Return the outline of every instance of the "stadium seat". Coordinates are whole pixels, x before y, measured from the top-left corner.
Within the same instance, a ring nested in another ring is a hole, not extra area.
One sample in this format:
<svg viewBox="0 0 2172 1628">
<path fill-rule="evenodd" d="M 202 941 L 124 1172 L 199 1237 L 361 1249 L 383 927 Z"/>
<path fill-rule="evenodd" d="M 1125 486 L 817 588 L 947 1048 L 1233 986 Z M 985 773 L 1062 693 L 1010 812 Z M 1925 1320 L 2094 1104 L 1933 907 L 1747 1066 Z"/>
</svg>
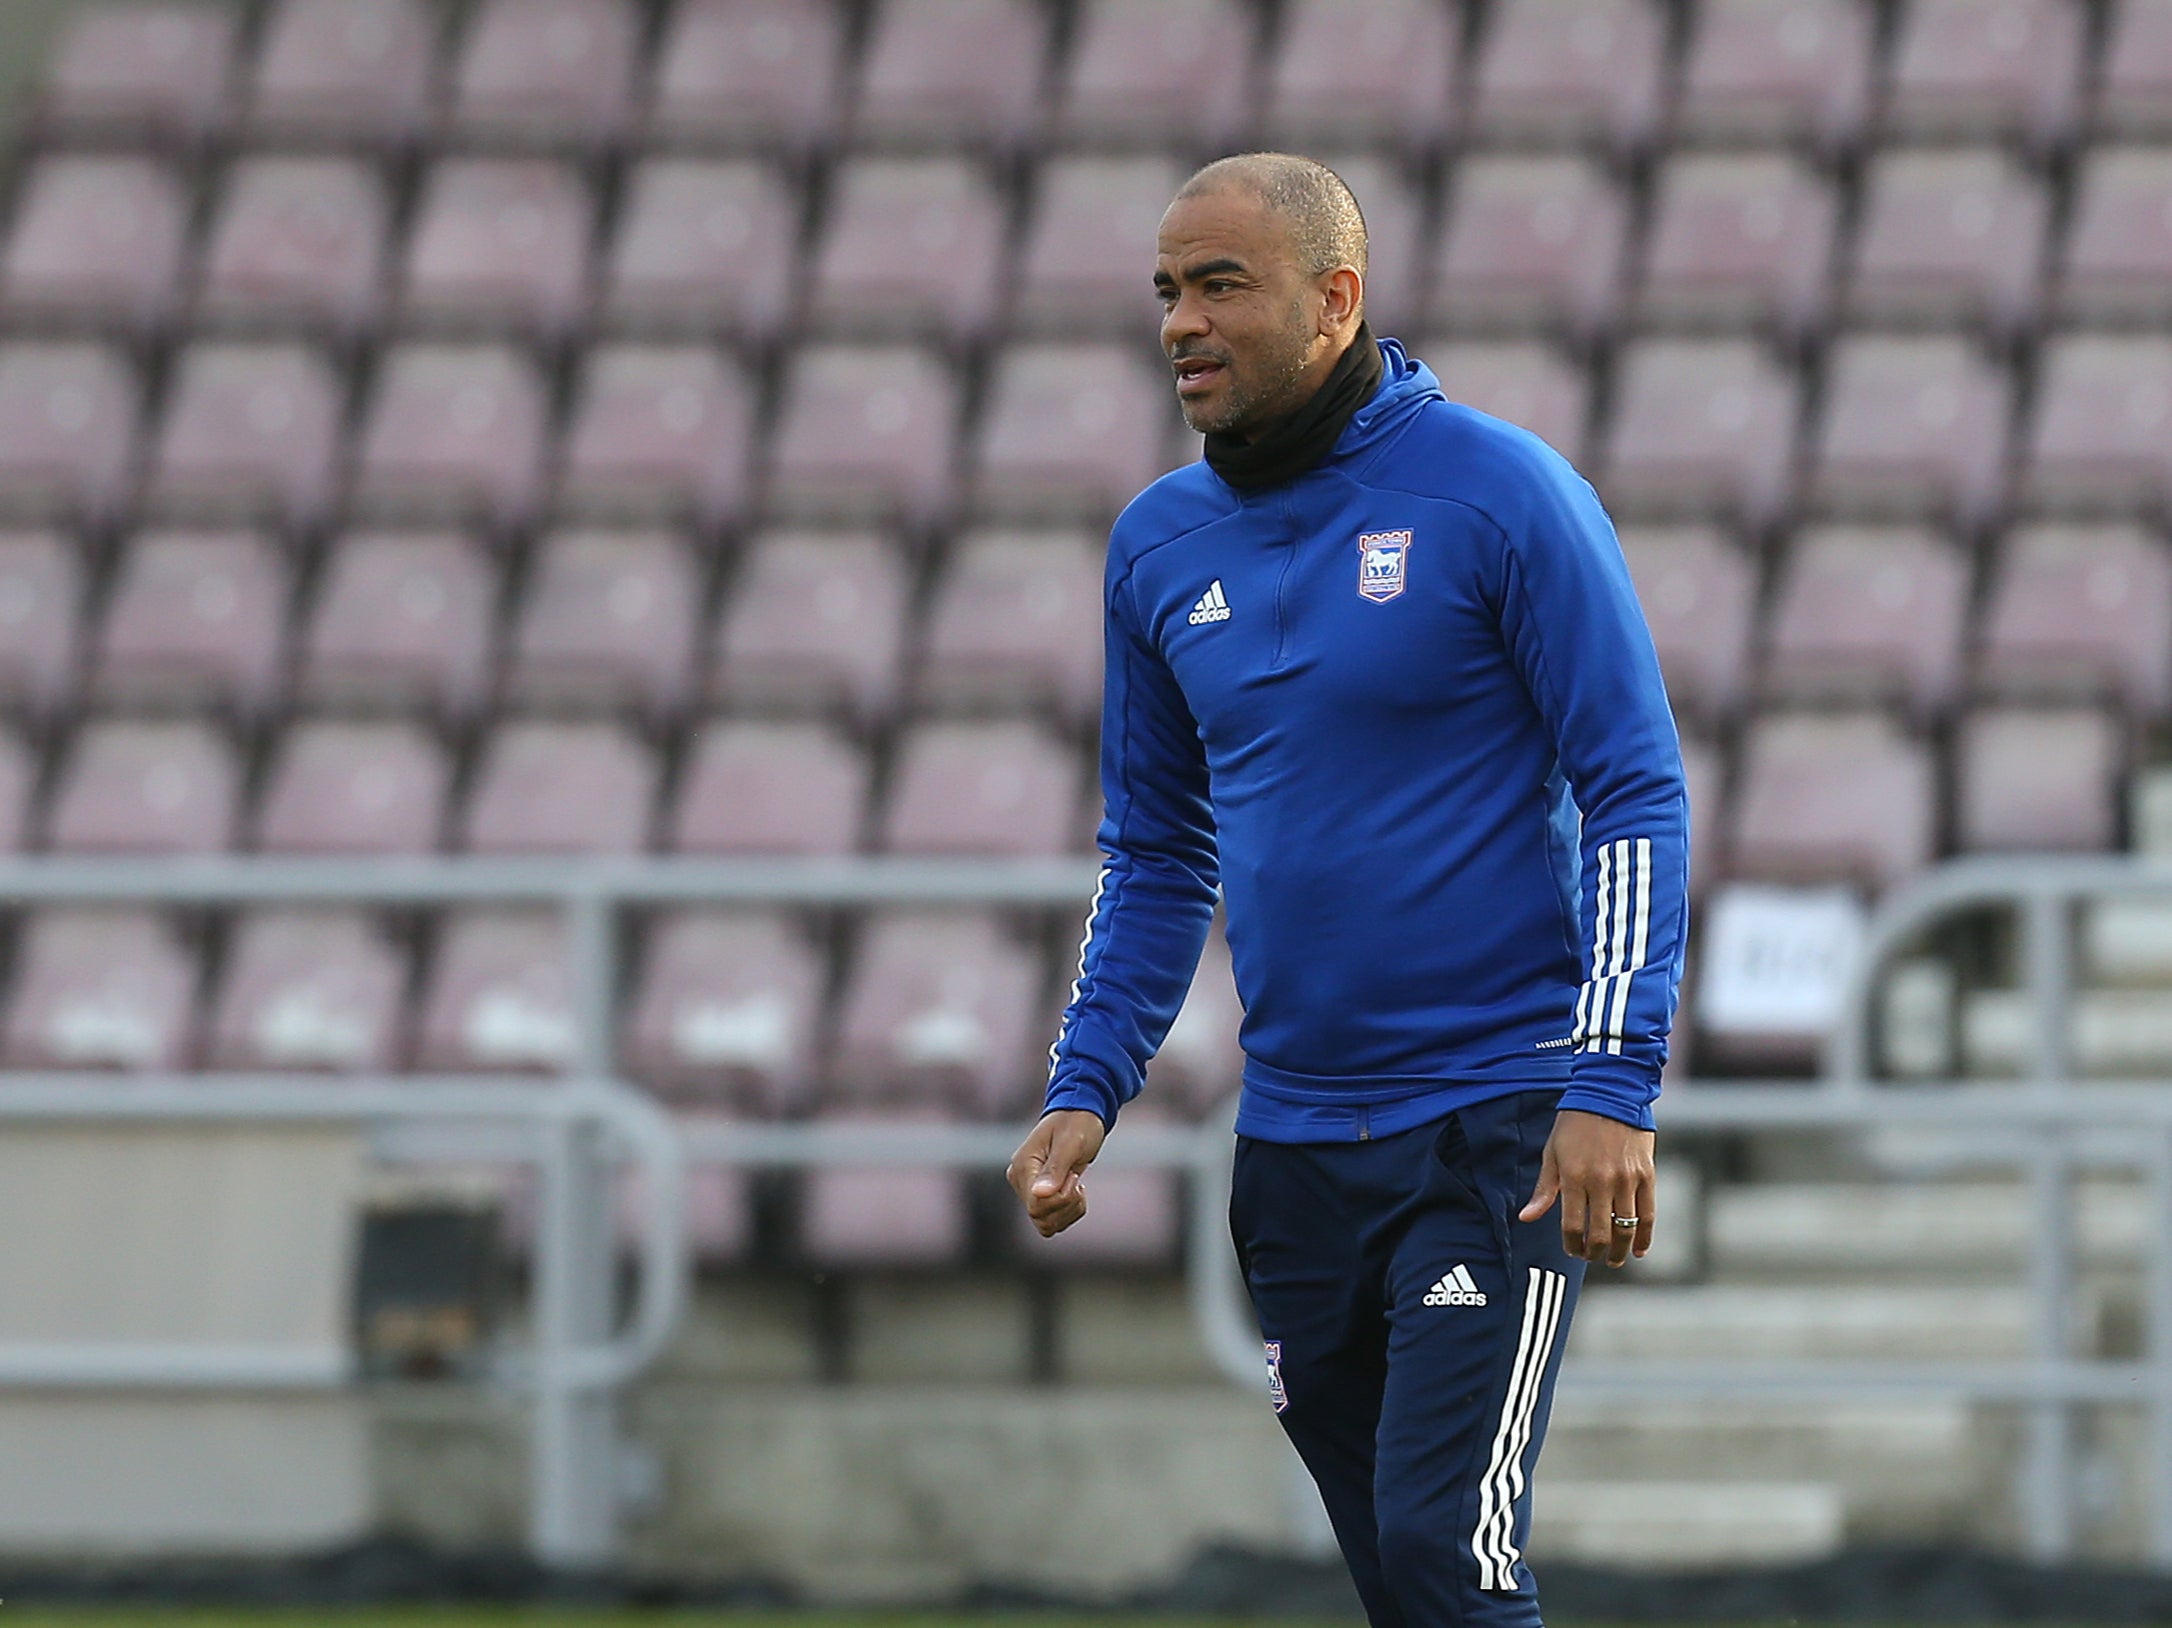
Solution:
<svg viewBox="0 0 2172 1628">
<path fill-rule="evenodd" d="M 876 533 L 780 533 L 761 538 L 744 559 L 723 611 L 708 694 L 711 700 L 742 709 L 842 711 L 864 722 L 887 715 L 898 700 L 908 586 L 894 549 Z"/>
<path fill-rule="evenodd" d="M 1926 529 L 1832 526 L 1808 529 L 1794 539 L 1779 570 L 1761 689 L 1769 699 L 1792 703 L 1899 703 L 1926 721 L 1953 704 L 1959 686 L 1970 591 L 1968 559 L 1946 539 Z"/>
<path fill-rule="evenodd" d="M 381 360 L 360 446 L 352 500 L 363 517 L 376 520 L 475 521 L 510 528 L 529 518 L 537 504 L 547 404 L 542 377 L 529 358 L 509 347 L 410 344 L 393 347 Z"/>
<path fill-rule="evenodd" d="M 1174 464 L 1170 445 L 1177 422 L 1168 370 L 1138 345 L 1034 343 L 1009 347 L 996 362 L 983 414 L 971 498 L 975 511 L 988 516 L 1111 520 L 1141 489 Z"/>
<path fill-rule="evenodd" d="M 1255 99 L 1252 70 L 1255 26 L 1250 9 L 1233 0 L 1087 0 L 1078 10 L 1068 55 L 1062 68 L 1057 130 L 1064 141 L 1084 145 L 1230 150 L 1251 123 Z"/>
<path fill-rule="evenodd" d="M 1728 829 L 1728 870 L 1732 876 L 1801 882 L 1847 881 L 1883 890 L 1907 878 L 1933 858 L 1937 815 L 1934 768 L 1930 753 L 1889 718 L 1879 713 L 1781 714 L 1757 718 L 1746 733 L 1740 779 Z"/>
<path fill-rule="evenodd" d="M 1804 161 L 1778 154 L 1695 154 L 1671 159 L 1659 176 L 1655 219 L 1647 241 L 1634 313 L 1644 325 L 1699 329 L 1765 326 L 1796 339 L 1814 332 L 1824 320 L 1830 299 L 1830 265 L 1838 208 L 1835 190 Z"/>
<path fill-rule="evenodd" d="M 339 538 L 328 553 L 313 617 L 305 634 L 300 684 L 302 699 L 317 706 L 379 710 L 427 707 L 455 720 L 470 717 L 482 707 L 491 669 L 491 631 L 497 587 L 482 549 L 456 533 L 362 533 Z"/>
<path fill-rule="evenodd" d="M 2014 532 L 1999 548 L 1982 625 L 1977 684 L 1985 695 L 2024 700 L 2114 700 L 2137 719 L 2159 719 L 2172 703 L 2172 562 L 2162 544 L 2135 524 L 2103 526 L 2035 525 Z"/>
<path fill-rule="evenodd" d="M 768 489 L 770 505 L 779 515 L 797 519 L 882 520 L 927 527 L 946 515 L 953 496 L 959 393 L 957 381 L 934 354 L 912 347 L 813 345 L 798 351 L 787 369 Z"/>
<path fill-rule="evenodd" d="M 140 710 L 214 706 L 254 719 L 266 715 L 281 697 L 289 577 L 287 561 L 277 547 L 256 532 L 148 532 L 132 540 L 123 555 L 97 642 L 91 694 L 98 700 Z"/>
<path fill-rule="evenodd" d="M 1871 161 L 1845 288 L 1844 313 L 1852 320 L 1950 328 L 1958 317 L 1983 325 L 2002 340 L 2017 335 L 2035 320 L 2050 202 L 2045 190 L 2009 157 L 1992 148 L 1887 149 Z"/>
<path fill-rule="evenodd" d="M 80 558 L 60 534 L 40 531 L 0 531 L 0 705 L 44 719 L 51 717 L 72 699 L 81 635 L 81 613 L 86 588 Z"/>
<path fill-rule="evenodd" d="M 1365 285 L 1365 310 L 1371 329 L 1378 336 L 1402 336 L 1423 310 L 1424 292 L 1421 261 L 1428 239 L 1424 191 L 1395 160 L 1375 154 L 1326 151 L 1320 160 L 1342 177 L 1359 203 L 1368 232 L 1368 266 Z"/>
<path fill-rule="evenodd" d="M 397 1068 L 403 1048 L 402 1011 L 408 978 L 407 958 L 364 912 L 344 909 L 281 908 L 250 911 L 235 922 L 210 1023 L 206 1062 L 215 1069 L 386 1071 Z"/>
<path fill-rule="evenodd" d="M 674 7 L 662 39 L 647 131 L 650 140 L 666 145 L 763 144 L 804 151 L 821 143 L 832 133 L 834 112 L 841 100 L 845 18 L 836 0 L 682 0 Z"/>
<path fill-rule="evenodd" d="M 435 167 L 424 182 L 403 269 L 402 317 L 410 327 L 458 333 L 517 331 L 560 340 L 586 315 L 594 201 L 572 167 L 542 159 L 448 159 Z"/>
<path fill-rule="evenodd" d="M 104 0 L 71 8 L 35 100 L 34 121 L 45 132 L 68 140 L 126 140 L 186 147 L 205 141 L 225 125 L 230 110 L 229 91 L 242 17 L 235 7 L 206 0 L 149 0 L 148 4 Z"/>
<path fill-rule="evenodd" d="M 661 775 L 655 755 L 629 732 L 611 724 L 514 721 L 498 725 L 483 746 L 457 840 L 462 851 L 484 854 L 545 855 L 630 854 L 646 849 Z"/>
<path fill-rule="evenodd" d="M 2063 335 L 2049 342 L 2039 355 L 2035 396 L 2021 483 L 2023 500 L 2038 510 L 2103 514 L 2136 511 L 2161 514 L 2172 505 L 2172 336 L 2125 333 L 2117 335 Z"/>
<path fill-rule="evenodd" d="M 918 724 L 900 741 L 881 833 L 882 848 L 898 854 L 1022 857 L 1059 854 L 1077 848 L 1084 788 L 1080 754 L 1033 724 L 1022 721 Z"/>
<path fill-rule="evenodd" d="M 1048 14 L 1032 0 L 889 0 L 877 9 L 862 66 L 850 128 L 857 145 L 951 148 L 972 143 L 1003 152 L 1023 148 L 1038 134 L 1047 100 Z"/>
<path fill-rule="evenodd" d="M 2125 732 L 2114 718 L 2095 708 L 2030 709 L 2003 707 L 1970 712 L 1957 729 L 1955 760 L 1955 819 L 1958 844 L 1963 851 L 2104 851 L 2114 846 Z"/>
<path fill-rule="evenodd" d="M 2172 146 L 2107 146 L 2087 154 L 2080 168 L 2055 294 L 2058 315 L 2064 318 L 2115 323 L 2162 322 L 2172 318 L 2172 213 L 2163 204 L 2172 191 Z"/>
<path fill-rule="evenodd" d="M 296 529 L 312 529 L 328 517 L 333 499 L 345 392 L 339 376 L 319 352 L 300 344 L 257 345 L 202 342 L 181 352 L 168 395 L 148 481 L 147 502 L 158 517 L 214 521 L 266 521 Z"/>
<path fill-rule="evenodd" d="M 2100 132 L 2125 136 L 2172 134 L 2172 0 L 2119 0 L 2113 9 L 2099 74 L 2093 123 Z"/>
<path fill-rule="evenodd" d="M 641 18 L 631 0 L 484 0 L 470 11 L 453 76 L 449 131 L 460 143 L 603 147 L 629 134 L 635 99 L 634 76 L 640 50 Z"/>
<path fill-rule="evenodd" d="M 433 853 L 442 847 L 447 796 L 452 780 L 451 756 L 423 726 L 412 722 L 358 722 L 313 720 L 290 726 L 273 755 L 256 821 L 255 846 L 267 854 L 369 856 Z"/>
<path fill-rule="evenodd" d="M 175 1069 L 188 1065 L 196 1046 L 195 965 L 167 922 L 149 910 L 103 907 L 64 907 L 39 910 L 22 926 L 7 1003 L 2 1058 L 13 1068 Z"/>
<path fill-rule="evenodd" d="M 1605 142 L 1622 153 L 1641 149 L 1655 137 L 1663 108 L 1662 84 L 1666 53 L 1666 21 L 1659 7 L 1648 0 L 1505 0 L 1493 8 L 1479 45 L 1472 88 L 1471 133 L 1488 144 Z"/>
<path fill-rule="evenodd" d="M 2055 145 L 2073 135 L 2079 109 L 2086 24 L 2082 6 L 2071 0 L 1908 0 L 1902 8 L 1881 121 L 1887 132 L 1907 139 L 2018 135 L 2041 147 Z"/>
<path fill-rule="evenodd" d="M 629 1067 L 638 1078 L 682 1101 L 774 1117 L 803 1111 L 812 1098 L 826 968 L 802 929 L 775 912 L 703 908 L 671 911 L 654 922 L 648 936 L 645 960 L 625 1026 L 624 1047 Z"/>
<path fill-rule="evenodd" d="M 1007 256 L 1004 203 L 990 175 L 972 163 L 954 158 L 861 158 L 847 161 L 832 174 L 824 229 L 812 262 L 808 315 L 811 324 L 824 333 L 865 338 L 929 337 L 964 343 L 984 337 L 998 316 L 999 277 Z"/>
<path fill-rule="evenodd" d="M 515 634 L 507 692 L 513 703 L 544 709 L 635 709 L 657 718 L 677 714 L 689 700 L 701 595 L 695 562 L 681 539 L 664 532 L 566 531 L 547 536 L 536 548 Z"/>
<path fill-rule="evenodd" d="M 139 378 L 118 350 L 86 342 L 0 344 L 0 514 L 21 518 L 75 518 L 96 526 L 113 520 L 129 496 L 139 402 Z"/>
<path fill-rule="evenodd" d="M 1797 418 L 1795 381 L 1764 346 L 1748 340 L 1647 340 L 1634 341 L 1617 360 L 1615 404 L 1599 487 L 1623 518 L 1728 517 L 1755 529 L 1779 519 L 1788 502 Z"/>
<path fill-rule="evenodd" d="M 1244 1059 L 1239 1037 L 1244 1014 L 1235 986 L 1230 954 L 1219 917 L 1205 943 L 1184 1000 L 1148 1070 L 1143 1106 L 1158 1105 L 1179 1117 L 1192 1119 L 1221 1108 L 1235 1097 L 1240 1085 Z M 1127 1121 L 1136 1108 L 1126 1108 Z"/>
<path fill-rule="evenodd" d="M 1461 112 L 1456 97 L 1461 33 L 1455 8 L 1438 0 L 1300 0 L 1282 11 L 1276 46 L 1266 76 L 1262 122 L 1265 144 L 1297 151 L 1361 143 L 1423 152 L 1443 143 Z"/>
<path fill-rule="evenodd" d="M 230 171 L 213 217 L 199 275 L 196 316 L 201 325 L 237 329 L 322 328 L 349 338 L 371 327 L 381 309 L 391 205 L 383 182 L 365 163 L 337 157 L 252 157 L 239 161 Z"/>
<path fill-rule="evenodd" d="M 1031 204 L 1017 276 L 1016 322 L 1028 332 L 1063 334 L 1117 333 L 1144 337 L 1159 319 L 1150 281 L 1151 251 L 1163 213 L 1186 175 L 1182 166 L 1172 159 L 1061 155 L 1041 166 Z"/>
<path fill-rule="evenodd" d="M 456 913 L 441 926 L 423 994 L 417 1036 L 416 1066 L 432 1072 L 560 1071 L 574 1062 L 576 1031 L 568 954 L 560 919 L 549 911 L 507 908 Z"/>
<path fill-rule="evenodd" d="M 270 16 L 246 104 L 244 121 L 249 135 L 260 142 L 409 145 L 421 138 L 429 112 L 434 70 L 436 20 L 422 0 L 281 0 Z"/>
<path fill-rule="evenodd" d="M 143 336 L 163 328 L 173 314 L 189 207 L 183 187 L 169 166 L 146 158 L 58 153 L 34 164 L 18 179 L 12 226 L 0 268 L 0 313 L 19 325 L 108 328 Z"/>
<path fill-rule="evenodd" d="M 686 521 L 709 537 L 746 510 L 751 483 L 750 458 L 755 426 L 754 388 L 745 371 L 708 346 L 610 345 L 588 350 L 573 416 L 562 447 L 555 505 L 561 513 L 593 519 Z"/>
<path fill-rule="evenodd" d="M 691 1161 L 685 1170 L 683 1223 L 694 1262 L 707 1268 L 741 1262 L 750 1253 L 755 1237 L 754 1175 L 742 1167 Z M 622 1178 L 617 1232 L 621 1251 L 630 1255 L 642 1235 L 641 1210 L 634 1206 L 642 1199 L 642 1184 L 637 1174 L 629 1171 Z M 684 1115 L 681 1123 L 696 1123 L 703 1115 Z"/>
<path fill-rule="evenodd" d="M 1677 712 L 1711 724 L 1733 716 L 1747 694 L 1751 642 L 1759 597 L 1756 567 L 1747 554 L 1716 528 L 1704 526 L 1666 527 L 1624 526 L 1620 539 L 1665 675 L 1669 698 Z"/>
<path fill-rule="evenodd" d="M 1039 708 L 1074 726 L 1092 720 L 1100 701 L 1102 659 L 1102 551 L 1095 537 L 1083 532 L 982 531 L 959 539 L 935 585 L 917 677 L 917 694 L 922 707 L 983 712 Z"/>
<path fill-rule="evenodd" d="M 242 778 L 240 757 L 224 734 L 206 723 L 101 720 L 80 727 L 64 756 L 46 825 L 46 844 L 58 853 L 173 856 L 224 852 L 233 846 Z"/>
<path fill-rule="evenodd" d="M 1707 146 L 1807 140 L 1828 153 L 1850 148 L 1861 134 L 1870 103 L 1875 24 L 1872 8 L 1858 0 L 1703 0 L 1697 8 L 1674 118 L 1674 133 L 1683 140 Z"/>
<path fill-rule="evenodd" d="M 651 158 L 630 171 L 620 221 L 605 270 L 601 314 L 608 327 L 627 333 L 727 333 L 762 344 L 776 337 L 789 313 L 795 283 L 801 207 L 799 198 L 775 169 L 757 162 Z"/>
<path fill-rule="evenodd" d="M 1559 329 L 1587 341 L 1611 326 L 1619 303 L 1628 212 L 1624 198 L 1595 163 L 1575 156 L 1479 156 L 1467 158 L 1457 168 L 1444 213 L 1426 311 L 1430 323 L 1458 331 Z"/>
<path fill-rule="evenodd" d="M 970 1242 L 970 1209 L 963 1173 L 939 1167 L 886 1164 L 875 1158 L 863 1164 L 826 1165 L 810 1169 L 800 1183 L 797 1240 L 800 1254 L 814 1267 L 873 1269 L 951 1267 L 963 1260 Z M 827 1121 L 842 1128 L 878 1134 L 893 1126 L 924 1124 L 945 1117 L 929 1110 L 893 1109 L 886 1112 L 857 1111 L 826 1115 Z"/>
<path fill-rule="evenodd" d="M 1953 336 L 1918 338 L 1854 335 L 1839 339 L 1829 352 L 1822 421 L 1818 428 L 1808 498 L 1823 513 L 1890 518 L 1947 517 L 1967 527 L 1992 518 L 2003 497 L 2012 380 L 1966 340 Z"/>
<path fill-rule="evenodd" d="M 701 856 L 778 855 L 825 857 L 855 853 L 861 845 L 872 775 L 866 754 L 832 729 L 816 724 L 740 720 L 710 722 L 692 739 L 667 842 L 673 852 Z"/>
<path fill-rule="evenodd" d="M 1539 341 L 1460 341 L 1444 339 L 1418 342 L 1411 354 L 1431 367 L 1451 399 L 1536 433 L 1572 464 L 1582 464 L 1591 404 L 1589 377 L 1554 347 Z"/>
</svg>

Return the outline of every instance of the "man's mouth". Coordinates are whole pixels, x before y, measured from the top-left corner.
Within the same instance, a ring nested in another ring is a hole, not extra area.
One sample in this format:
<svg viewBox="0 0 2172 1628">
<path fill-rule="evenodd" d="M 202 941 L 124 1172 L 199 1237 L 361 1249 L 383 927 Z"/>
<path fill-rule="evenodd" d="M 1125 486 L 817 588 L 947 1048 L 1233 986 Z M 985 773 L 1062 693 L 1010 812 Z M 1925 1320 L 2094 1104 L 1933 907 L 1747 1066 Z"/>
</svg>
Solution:
<svg viewBox="0 0 2172 1628">
<path fill-rule="evenodd" d="M 1226 365 L 1217 359 L 1206 356 L 1191 356 L 1174 360 L 1172 364 L 1176 382 L 1176 390 L 1180 397 L 1195 395 L 1210 389 L 1218 382 L 1226 370 Z"/>
</svg>

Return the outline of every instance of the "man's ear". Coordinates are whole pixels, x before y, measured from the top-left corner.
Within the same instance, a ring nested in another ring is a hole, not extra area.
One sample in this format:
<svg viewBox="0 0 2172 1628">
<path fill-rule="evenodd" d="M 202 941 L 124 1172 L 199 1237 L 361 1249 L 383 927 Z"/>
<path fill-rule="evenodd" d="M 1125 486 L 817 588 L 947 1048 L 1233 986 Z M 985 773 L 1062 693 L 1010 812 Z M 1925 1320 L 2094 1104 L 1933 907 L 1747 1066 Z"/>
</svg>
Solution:
<svg viewBox="0 0 2172 1628">
<path fill-rule="evenodd" d="M 1334 340 L 1341 340 L 1354 330 L 1362 315 L 1363 281 L 1361 274 L 1354 267 L 1340 266 L 1324 274 L 1319 284 L 1322 297 L 1319 319 L 1319 329 L 1322 336 Z"/>
</svg>

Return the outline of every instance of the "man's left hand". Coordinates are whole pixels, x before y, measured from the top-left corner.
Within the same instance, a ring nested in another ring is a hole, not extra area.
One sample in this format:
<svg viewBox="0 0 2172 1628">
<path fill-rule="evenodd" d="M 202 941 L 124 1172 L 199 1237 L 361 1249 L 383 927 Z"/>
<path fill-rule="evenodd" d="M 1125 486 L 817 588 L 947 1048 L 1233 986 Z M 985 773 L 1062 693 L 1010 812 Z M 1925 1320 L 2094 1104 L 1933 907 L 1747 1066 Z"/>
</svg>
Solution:
<svg viewBox="0 0 2172 1628">
<path fill-rule="evenodd" d="M 1527 1222 L 1542 1218 L 1559 1200 L 1564 1247 L 1569 1255 L 1619 1268 L 1632 1256 L 1643 1257 L 1651 1245 L 1655 1217 L 1654 1134 L 1597 1114 L 1572 1109 L 1560 1111 L 1545 1148 L 1538 1185 L 1518 1218 Z M 1633 1218 L 1635 1226 L 1613 1224 Z"/>
</svg>

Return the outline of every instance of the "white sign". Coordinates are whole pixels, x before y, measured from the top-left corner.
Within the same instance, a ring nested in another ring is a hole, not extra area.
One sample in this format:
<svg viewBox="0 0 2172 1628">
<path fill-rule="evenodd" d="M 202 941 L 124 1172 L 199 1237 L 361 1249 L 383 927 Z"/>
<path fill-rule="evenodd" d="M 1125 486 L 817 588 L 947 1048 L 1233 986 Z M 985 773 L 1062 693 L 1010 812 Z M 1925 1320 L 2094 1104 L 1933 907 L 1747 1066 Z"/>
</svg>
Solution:
<svg viewBox="0 0 2172 1628">
<path fill-rule="evenodd" d="M 1853 891 L 1844 887 L 1799 888 L 1737 883 L 1720 891 L 1709 909 L 1701 941 L 1701 970 L 1697 1011 L 1701 1026 L 1714 1033 L 1821 1036 L 1830 1032 L 1840 1016 L 1844 994 L 1864 941 L 1865 909 Z"/>
</svg>

